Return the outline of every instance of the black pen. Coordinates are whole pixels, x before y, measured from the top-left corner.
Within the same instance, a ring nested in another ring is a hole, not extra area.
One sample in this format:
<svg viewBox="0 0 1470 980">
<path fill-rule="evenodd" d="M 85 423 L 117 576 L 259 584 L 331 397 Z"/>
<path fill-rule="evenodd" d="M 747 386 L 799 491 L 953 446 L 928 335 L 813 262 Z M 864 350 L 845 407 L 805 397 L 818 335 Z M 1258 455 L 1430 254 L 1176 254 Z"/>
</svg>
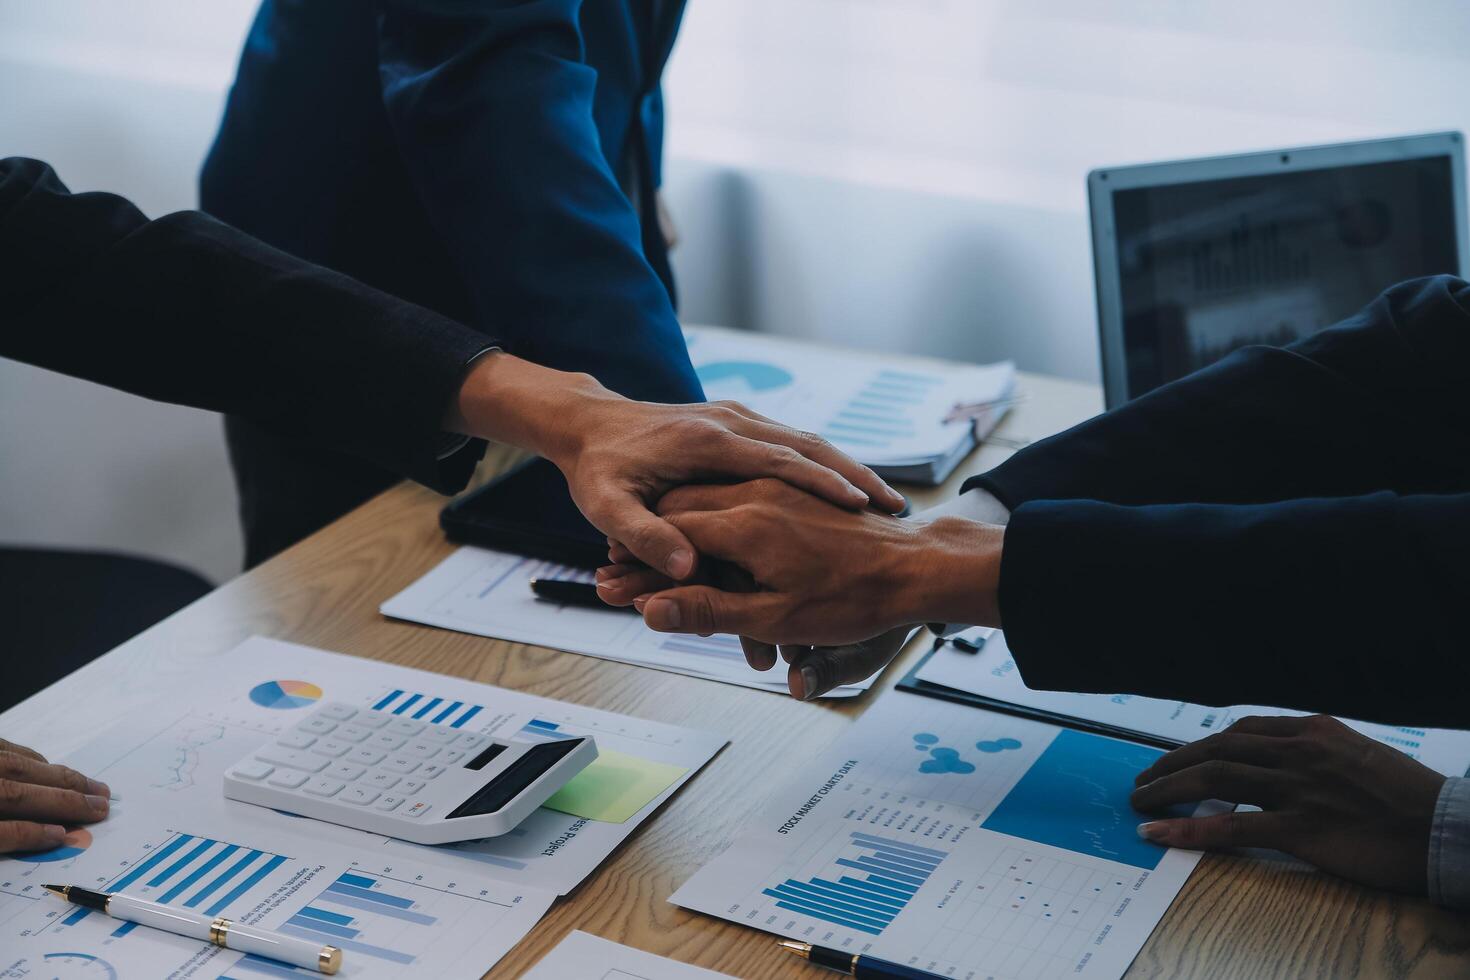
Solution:
<svg viewBox="0 0 1470 980">
<path fill-rule="evenodd" d="M 941 975 L 865 955 L 825 948 L 802 942 L 784 940 L 777 943 L 780 947 L 813 963 L 864 980 L 945 980 Z"/>
<path fill-rule="evenodd" d="M 537 578 L 530 581 L 530 588 L 537 598 L 545 601 L 568 605 L 614 611 L 636 612 L 633 606 L 612 606 L 602 601 L 597 592 L 595 585 L 579 581 Z"/>
</svg>

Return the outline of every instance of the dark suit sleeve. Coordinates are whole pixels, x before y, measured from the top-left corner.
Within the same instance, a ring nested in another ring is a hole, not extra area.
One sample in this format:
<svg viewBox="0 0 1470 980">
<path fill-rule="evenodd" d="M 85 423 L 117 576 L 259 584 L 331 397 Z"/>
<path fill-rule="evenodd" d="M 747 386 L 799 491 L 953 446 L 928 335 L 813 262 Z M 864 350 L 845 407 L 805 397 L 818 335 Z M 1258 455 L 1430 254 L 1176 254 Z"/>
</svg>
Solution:
<svg viewBox="0 0 1470 980">
<path fill-rule="evenodd" d="M 151 221 L 120 196 L 101 193 L 71 194 L 49 167 L 37 161 L 11 157 L 0 165 L 0 354 L 152 398 L 247 417 L 290 437 L 339 447 L 446 492 L 465 483 L 484 445 L 475 441 L 441 460 L 440 421 L 461 383 L 467 362 L 488 346 L 484 335 L 323 268 L 292 258 L 198 212 L 181 212 Z"/>
<path fill-rule="evenodd" d="M 593 117 L 594 70 L 584 63 L 576 0 L 465 3 L 454 0 L 396 0 L 382 4 L 379 56 L 383 98 L 400 156 L 431 220 L 471 291 L 478 316 L 505 324 L 503 335 L 516 353 L 557 368 L 593 373 L 607 386 L 632 398 L 674 402 L 703 400 L 702 391 L 689 359 L 667 290 L 642 254 L 640 223 L 607 164 Z"/>
<path fill-rule="evenodd" d="M 996 468 L 967 482 L 964 489 L 983 486 L 1013 511 L 1029 500 L 1082 498 L 1129 505 L 1190 502 L 1258 503 L 1310 496 L 1345 496 L 1392 488 L 1404 493 L 1437 492 L 1455 488 L 1464 476 L 1466 435 L 1470 428 L 1470 312 L 1470 284 L 1447 276 L 1411 281 L 1389 289 L 1353 318 L 1286 348 L 1250 347 L 1212 366 L 1021 451 Z"/>
<path fill-rule="evenodd" d="M 1006 535 L 1000 586 L 1001 619 L 1027 685 L 1039 688 L 1135 693 L 1215 704 L 1265 703 L 1384 721 L 1470 727 L 1465 612 L 1470 582 L 1470 327 L 1463 281 L 1439 278 L 1395 286 L 1356 318 L 1283 350 L 1251 350 L 1031 449 L 979 481 L 1015 508 Z"/>
</svg>

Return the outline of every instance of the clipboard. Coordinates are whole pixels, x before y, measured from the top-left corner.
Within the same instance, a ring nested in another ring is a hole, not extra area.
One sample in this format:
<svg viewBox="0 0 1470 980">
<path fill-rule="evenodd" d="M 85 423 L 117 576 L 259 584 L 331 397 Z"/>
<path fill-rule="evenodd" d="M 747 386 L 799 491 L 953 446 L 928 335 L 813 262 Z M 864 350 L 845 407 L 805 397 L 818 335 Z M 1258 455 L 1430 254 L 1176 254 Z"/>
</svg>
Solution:
<svg viewBox="0 0 1470 980">
<path fill-rule="evenodd" d="M 1043 722 L 1080 731 L 1103 735 L 1167 750 L 1178 748 L 1185 743 L 1153 734 L 1055 712 L 1048 711 L 951 688 L 921 680 L 918 676 L 923 667 L 939 648 L 937 644 L 924 655 L 896 685 L 896 689 L 929 697 Z"/>
</svg>

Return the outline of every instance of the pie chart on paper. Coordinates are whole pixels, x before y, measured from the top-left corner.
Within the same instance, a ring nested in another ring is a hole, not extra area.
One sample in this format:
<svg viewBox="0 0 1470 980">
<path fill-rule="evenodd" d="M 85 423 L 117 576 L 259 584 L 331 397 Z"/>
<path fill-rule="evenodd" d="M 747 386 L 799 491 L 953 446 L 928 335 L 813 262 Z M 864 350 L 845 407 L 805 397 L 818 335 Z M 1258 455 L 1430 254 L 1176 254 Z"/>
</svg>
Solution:
<svg viewBox="0 0 1470 980">
<path fill-rule="evenodd" d="M 790 385 L 794 379 L 792 374 L 783 368 L 767 363 L 755 361 L 718 361 L 698 366 L 696 372 L 702 384 L 707 387 L 721 389 L 736 389 L 740 394 L 770 391 Z M 735 392 L 725 391 L 721 394 L 729 394 Z"/>
<path fill-rule="evenodd" d="M 294 709 L 308 706 L 320 699 L 323 693 L 321 688 L 309 682 L 298 680 L 276 680 L 264 682 L 252 688 L 249 694 L 250 700 L 263 707 L 274 709 Z"/>
</svg>

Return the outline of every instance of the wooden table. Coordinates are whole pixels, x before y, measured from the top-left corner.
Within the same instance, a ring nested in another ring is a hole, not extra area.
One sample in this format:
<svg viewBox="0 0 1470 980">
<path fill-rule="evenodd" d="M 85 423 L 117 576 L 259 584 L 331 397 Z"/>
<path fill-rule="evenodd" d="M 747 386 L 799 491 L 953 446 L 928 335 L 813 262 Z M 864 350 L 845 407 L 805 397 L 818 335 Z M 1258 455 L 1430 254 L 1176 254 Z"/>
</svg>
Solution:
<svg viewBox="0 0 1470 980">
<path fill-rule="evenodd" d="M 254 633 L 725 734 L 732 742 L 578 888 L 557 903 L 538 927 L 489 974 L 496 977 L 520 976 L 573 928 L 745 978 L 832 976 L 777 952 L 772 936 L 677 908 L 666 901 L 674 889 L 737 836 L 785 771 L 782 760 L 825 747 L 906 671 L 925 644 L 916 641 L 866 697 L 807 705 L 774 694 L 539 648 L 385 620 L 378 605 L 423 574 L 452 550 L 436 526 L 442 499 L 421 487 L 403 483 L 257 569 L 237 579 L 42 693 L 0 715 L 0 734 L 54 757 L 75 749 L 128 710 L 122 680 L 146 670 L 195 669 Z M 1338 881 L 1278 855 L 1206 857 L 1131 968 L 1132 977 L 1470 976 L 1470 919 Z M 913 494 L 921 506 L 947 498 L 965 475 L 985 470 L 1007 456 L 1013 446 L 1054 432 L 1101 410 L 1097 386 L 1022 375 L 1023 401 L 945 488 Z M 510 453 L 492 451 L 481 477 L 508 464 Z M 93 718 L 95 726 L 79 729 L 57 719 Z"/>
</svg>

